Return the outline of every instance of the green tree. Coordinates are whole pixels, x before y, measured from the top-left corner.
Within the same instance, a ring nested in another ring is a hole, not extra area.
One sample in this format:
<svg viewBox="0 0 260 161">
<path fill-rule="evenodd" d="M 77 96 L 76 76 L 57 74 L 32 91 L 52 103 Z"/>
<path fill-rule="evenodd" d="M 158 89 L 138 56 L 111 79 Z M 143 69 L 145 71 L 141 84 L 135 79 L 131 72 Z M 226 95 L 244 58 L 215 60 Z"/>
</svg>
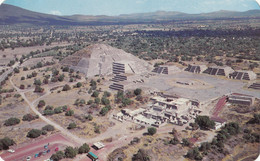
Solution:
<svg viewBox="0 0 260 161">
<path fill-rule="evenodd" d="M 67 128 L 69 129 L 73 129 L 77 127 L 76 123 L 72 122 L 74 123 L 70 123 Z"/>
<path fill-rule="evenodd" d="M 54 131 L 55 130 L 54 126 L 50 125 L 45 125 L 47 126 L 42 127 L 42 130 L 49 131 Z"/>
<path fill-rule="evenodd" d="M 4 149 L 5 150 L 9 149 L 9 146 L 11 146 L 15 144 L 15 142 L 11 139 L 9 137 L 5 137 L 2 139 L 0 139 L 0 150 Z"/>
<path fill-rule="evenodd" d="M 42 133 L 42 131 L 37 129 L 33 129 L 29 131 L 27 135 L 27 137 L 31 138 L 35 138 L 39 137 Z"/>
<path fill-rule="evenodd" d="M 40 108 L 46 105 L 46 104 L 44 100 L 40 100 L 38 104 L 39 109 Z"/>
<path fill-rule="evenodd" d="M 109 110 L 107 109 L 109 108 L 103 107 L 100 112 L 101 115 L 104 116 L 107 114 Z"/>
<path fill-rule="evenodd" d="M 74 111 L 72 110 L 70 110 L 65 113 L 66 116 L 70 116 L 74 115 Z"/>
<path fill-rule="evenodd" d="M 98 97 L 99 96 L 99 92 L 98 91 L 94 91 L 92 95 L 92 97 Z"/>
<path fill-rule="evenodd" d="M 51 158 L 53 161 L 57 161 L 62 160 L 65 156 L 65 154 L 61 151 L 59 151 L 57 152 L 51 156 Z"/>
<path fill-rule="evenodd" d="M 69 146 L 69 148 L 68 146 L 65 150 L 65 154 L 66 158 L 74 158 L 77 154 L 77 149 Z"/>
<path fill-rule="evenodd" d="M 71 89 L 71 87 L 67 84 L 65 85 L 64 86 L 62 90 L 64 91 L 67 91 Z"/>
<path fill-rule="evenodd" d="M 78 149 L 78 152 L 79 154 L 88 153 L 90 149 L 89 145 L 85 143 Z"/>
<path fill-rule="evenodd" d="M 20 123 L 20 119 L 14 117 L 10 117 L 12 118 L 7 119 L 4 124 L 6 126 L 12 126 Z"/>
<path fill-rule="evenodd" d="M 149 135 L 153 135 L 156 134 L 157 130 L 155 127 L 149 127 L 147 130 Z"/>
<path fill-rule="evenodd" d="M 150 157 L 144 149 L 139 149 L 136 155 L 135 153 L 132 158 L 132 161 L 150 161 Z"/>
<path fill-rule="evenodd" d="M 134 94 L 137 96 L 141 94 L 142 92 L 143 91 L 139 88 L 138 88 L 134 90 Z"/>
<path fill-rule="evenodd" d="M 185 146 L 190 146 L 190 143 L 188 139 L 184 138 L 182 140 L 182 144 Z"/>
<path fill-rule="evenodd" d="M 196 122 L 200 127 L 202 129 L 214 129 L 215 125 L 215 122 L 211 120 L 210 119 L 208 116 L 197 116 L 195 120 L 195 124 Z"/>
</svg>

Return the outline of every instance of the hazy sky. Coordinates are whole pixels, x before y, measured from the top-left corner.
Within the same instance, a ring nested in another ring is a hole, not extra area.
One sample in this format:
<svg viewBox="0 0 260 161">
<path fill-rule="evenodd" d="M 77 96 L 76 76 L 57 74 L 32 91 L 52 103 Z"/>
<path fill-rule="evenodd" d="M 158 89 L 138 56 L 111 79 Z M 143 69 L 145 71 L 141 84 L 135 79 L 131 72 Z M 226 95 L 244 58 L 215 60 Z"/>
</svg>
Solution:
<svg viewBox="0 0 260 161">
<path fill-rule="evenodd" d="M 160 10 L 169 11 L 178 11 L 188 13 L 195 13 L 210 12 L 222 10 L 243 11 L 254 9 L 260 9 L 259 5 L 257 4 L 256 0 L 5 0 L 5 4 L 11 4 L 17 6 L 34 11 L 45 13 L 55 14 L 60 15 L 71 15 L 75 14 L 94 15 L 114 15 L 134 13 L 152 12 Z"/>
</svg>

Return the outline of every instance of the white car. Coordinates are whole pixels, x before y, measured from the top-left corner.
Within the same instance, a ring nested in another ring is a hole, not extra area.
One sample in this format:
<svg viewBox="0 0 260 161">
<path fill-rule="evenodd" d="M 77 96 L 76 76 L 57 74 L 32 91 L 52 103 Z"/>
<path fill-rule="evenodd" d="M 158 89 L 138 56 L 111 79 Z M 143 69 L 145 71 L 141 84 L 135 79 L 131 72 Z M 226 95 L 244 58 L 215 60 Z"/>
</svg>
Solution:
<svg viewBox="0 0 260 161">
<path fill-rule="evenodd" d="M 27 156 L 26 161 L 30 161 L 31 160 L 31 156 Z"/>
<path fill-rule="evenodd" d="M 12 149 L 9 149 L 8 152 L 13 153 L 16 151 Z"/>
</svg>

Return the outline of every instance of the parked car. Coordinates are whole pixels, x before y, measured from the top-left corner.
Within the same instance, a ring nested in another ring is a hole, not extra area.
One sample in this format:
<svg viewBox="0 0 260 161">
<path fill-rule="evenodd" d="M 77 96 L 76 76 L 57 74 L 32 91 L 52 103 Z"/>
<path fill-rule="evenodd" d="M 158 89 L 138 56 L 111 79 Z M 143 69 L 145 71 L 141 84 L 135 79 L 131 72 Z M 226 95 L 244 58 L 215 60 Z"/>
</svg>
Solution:
<svg viewBox="0 0 260 161">
<path fill-rule="evenodd" d="M 55 151 L 58 151 L 59 150 L 58 146 L 56 149 L 55 147 Z"/>
<path fill-rule="evenodd" d="M 8 152 L 13 153 L 16 151 L 12 149 L 9 149 Z"/>
<path fill-rule="evenodd" d="M 27 156 L 26 161 L 30 161 L 31 160 L 31 156 Z"/>
<path fill-rule="evenodd" d="M 52 150 L 48 149 L 47 152 L 48 153 Z"/>
</svg>

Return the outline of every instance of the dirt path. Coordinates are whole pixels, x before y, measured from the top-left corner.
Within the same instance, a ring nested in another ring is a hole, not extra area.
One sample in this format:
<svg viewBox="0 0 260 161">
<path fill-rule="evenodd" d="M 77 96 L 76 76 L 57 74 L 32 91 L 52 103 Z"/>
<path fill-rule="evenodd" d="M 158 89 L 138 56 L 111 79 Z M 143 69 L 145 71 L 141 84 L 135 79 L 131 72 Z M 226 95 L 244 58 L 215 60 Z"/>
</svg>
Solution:
<svg viewBox="0 0 260 161">
<path fill-rule="evenodd" d="M 49 89 L 47 91 L 44 95 L 38 98 L 32 102 L 29 101 L 25 95 L 25 93 L 21 91 L 18 87 L 15 86 L 12 80 L 13 76 L 10 78 L 10 82 L 11 84 L 17 91 L 22 97 L 29 106 L 34 113 L 38 115 L 40 119 L 41 119 L 48 124 L 52 125 L 53 126 L 60 131 L 61 131 L 62 134 L 75 141 L 76 143 L 80 145 L 85 142 L 86 142 L 86 139 L 79 138 L 79 137 L 71 133 L 66 129 L 65 129 L 58 124 L 50 120 L 46 117 L 41 114 L 35 107 L 34 103 L 35 103 L 39 100 L 48 95 L 51 93 Z"/>
</svg>

